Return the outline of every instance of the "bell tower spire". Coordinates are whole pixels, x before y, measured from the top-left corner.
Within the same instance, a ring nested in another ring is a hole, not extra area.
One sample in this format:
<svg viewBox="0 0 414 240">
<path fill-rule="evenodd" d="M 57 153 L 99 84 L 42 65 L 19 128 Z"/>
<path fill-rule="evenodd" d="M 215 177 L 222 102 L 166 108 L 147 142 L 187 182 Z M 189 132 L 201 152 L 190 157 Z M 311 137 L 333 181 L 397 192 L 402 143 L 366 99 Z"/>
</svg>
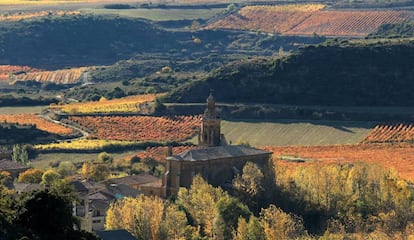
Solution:
<svg viewBox="0 0 414 240">
<path fill-rule="evenodd" d="M 216 111 L 215 102 L 212 91 L 210 91 L 210 94 L 206 100 L 207 104 L 207 108 L 205 110 L 202 118 L 201 129 L 199 136 L 199 145 L 208 147 L 217 146 L 221 145 L 221 132 L 220 128 L 221 120 Z"/>
</svg>

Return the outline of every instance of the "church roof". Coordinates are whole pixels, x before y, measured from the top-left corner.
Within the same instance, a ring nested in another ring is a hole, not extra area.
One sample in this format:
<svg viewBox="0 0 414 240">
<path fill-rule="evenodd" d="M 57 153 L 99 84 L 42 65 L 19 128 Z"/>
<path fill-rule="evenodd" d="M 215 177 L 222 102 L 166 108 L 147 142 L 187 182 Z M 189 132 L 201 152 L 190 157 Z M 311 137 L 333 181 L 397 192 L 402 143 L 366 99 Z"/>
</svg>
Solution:
<svg viewBox="0 0 414 240">
<path fill-rule="evenodd" d="M 124 177 L 120 178 L 116 178 L 108 180 L 107 182 L 115 184 L 119 184 L 132 185 L 138 184 L 139 185 L 146 184 L 159 181 L 159 178 L 156 177 L 146 173 L 140 173 L 140 174 L 129 176 Z"/>
<path fill-rule="evenodd" d="M 183 152 L 177 155 L 167 158 L 171 160 L 186 161 L 201 161 L 217 159 L 238 157 L 249 156 L 261 155 L 266 154 L 271 154 L 271 152 L 266 151 L 246 146 L 240 145 L 234 145 L 230 146 L 221 146 L 204 148 L 189 150 Z"/>
</svg>

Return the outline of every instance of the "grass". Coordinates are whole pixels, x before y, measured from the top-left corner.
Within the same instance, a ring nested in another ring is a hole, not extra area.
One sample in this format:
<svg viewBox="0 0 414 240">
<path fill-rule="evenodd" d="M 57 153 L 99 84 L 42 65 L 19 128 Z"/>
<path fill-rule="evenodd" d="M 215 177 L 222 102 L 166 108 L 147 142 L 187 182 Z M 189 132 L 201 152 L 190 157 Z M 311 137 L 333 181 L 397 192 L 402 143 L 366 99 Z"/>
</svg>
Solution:
<svg viewBox="0 0 414 240">
<path fill-rule="evenodd" d="M 280 120 L 272 122 L 245 120 L 247 121 L 222 121 L 222 125 L 221 129 L 225 136 L 227 141 L 233 144 L 248 143 L 253 146 L 268 146 L 275 145 L 279 146 L 302 145 L 320 145 L 343 144 L 354 144 L 362 141 L 369 132 L 375 127 L 375 123 L 371 122 L 357 122 L 335 121 L 307 121 L 285 120 Z"/>
<path fill-rule="evenodd" d="M 0 114 L 22 114 L 27 113 L 25 114 L 34 113 L 41 113 L 42 110 L 49 107 L 50 106 L 16 106 L 14 107 L 0 107 Z"/>
<path fill-rule="evenodd" d="M 151 20 L 156 21 L 164 21 L 183 20 L 208 19 L 222 12 L 224 9 L 217 8 L 205 9 L 125 9 L 121 10 L 115 9 L 96 9 L 86 8 L 81 10 L 82 13 L 104 15 L 115 15 L 123 17 L 142 18 Z"/>
<path fill-rule="evenodd" d="M 70 161 L 74 163 L 79 163 L 87 161 L 93 161 L 97 159 L 99 154 L 100 153 L 49 153 L 45 154 L 39 154 L 31 163 L 32 167 L 44 169 L 46 169 L 49 167 L 49 163 L 53 163 L 65 161 Z M 139 151 L 125 151 L 127 152 L 117 153 L 111 153 L 109 154 L 115 158 L 113 159 L 125 158 L 123 157 L 131 156 L 137 153 Z"/>
<path fill-rule="evenodd" d="M 33 5 L 38 4 L 59 4 L 66 3 L 81 2 L 85 2 L 87 1 L 77 0 L 0 0 L 0 5 L 14 5 L 25 4 L 25 5 L 29 4 Z"/>
</svg>

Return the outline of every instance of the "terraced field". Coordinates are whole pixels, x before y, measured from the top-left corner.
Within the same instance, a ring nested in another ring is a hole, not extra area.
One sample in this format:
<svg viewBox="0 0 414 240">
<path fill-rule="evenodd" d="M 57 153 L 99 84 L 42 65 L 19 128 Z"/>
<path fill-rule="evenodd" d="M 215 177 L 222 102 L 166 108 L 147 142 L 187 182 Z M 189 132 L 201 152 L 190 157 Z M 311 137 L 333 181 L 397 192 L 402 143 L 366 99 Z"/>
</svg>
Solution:
<svg viewBox="0 0 414 240">
<path fill-rule="evenodd" d="M 45 82 L 49 82 L 57 84 L 73 84 L 77 83 L 82 82 L 84 77 L 84 73 L 90 68 L 88 67 L 83 67 L 79 68 L 75 68 L 51 71 L 45 71 L 29 72 L 15 75 L 14 78 L 17 81 L 30 81 Z"/>
<path fill-rule="evenodd" d="M 30 73 L 31 72 L 36 72 L 41 70 L 37 69 L 27 66 L 20 66 L 4 65 L 0 65 L 0 80 L 8 80 L 10 79 L 10 75 L 17 72 L 26 72 Z"/>
</svg>

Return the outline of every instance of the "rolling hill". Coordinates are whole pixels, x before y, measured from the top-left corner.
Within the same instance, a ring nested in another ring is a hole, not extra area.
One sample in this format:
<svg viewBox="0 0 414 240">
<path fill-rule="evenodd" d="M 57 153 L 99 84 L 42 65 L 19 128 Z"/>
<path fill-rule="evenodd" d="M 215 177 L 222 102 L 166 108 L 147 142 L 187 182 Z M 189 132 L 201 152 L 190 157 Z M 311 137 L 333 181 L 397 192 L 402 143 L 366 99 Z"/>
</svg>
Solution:
<svg viewBox="0 0 414 240">
<path fill-rule="evenodd" d="M 371 130 L 374 124 L 369 122 L 352 122 L 330 121 L 308 121 L 304 122 L 292 120 L 280 120 L 273 122 L 241 120 L 240 121 L 233 120 L 222 122 L 222 132 L 226 135 L 226 140 L 235 144 L 244 143 L 248 143 L 253 146 L 266 146 L 275 145 L 279 146 L 304 145 L 319 145 L 342 144 L 355 144 L 360 142 Z"/>
<path fill-rule="evenodd" d="M 222 102 L 266 103 L 281 104 L 346 106 L 414 106 L 414 100 L 412 96 L 414 69 L 414 44 L 413 40 L 401 41 L 387 41 L 345 41 L 341 42 L 331 41 L 321 45 L 307 47 L 302 49 L 296 54 L 281 58 L 260 58 L 232 63 L 218 69 L 205 78 L 186 85 L 172 92 L 165 100 L 172 102 L 203 102 L 205 93 L 213 89 L 218 100 Z"/>
</svg>

